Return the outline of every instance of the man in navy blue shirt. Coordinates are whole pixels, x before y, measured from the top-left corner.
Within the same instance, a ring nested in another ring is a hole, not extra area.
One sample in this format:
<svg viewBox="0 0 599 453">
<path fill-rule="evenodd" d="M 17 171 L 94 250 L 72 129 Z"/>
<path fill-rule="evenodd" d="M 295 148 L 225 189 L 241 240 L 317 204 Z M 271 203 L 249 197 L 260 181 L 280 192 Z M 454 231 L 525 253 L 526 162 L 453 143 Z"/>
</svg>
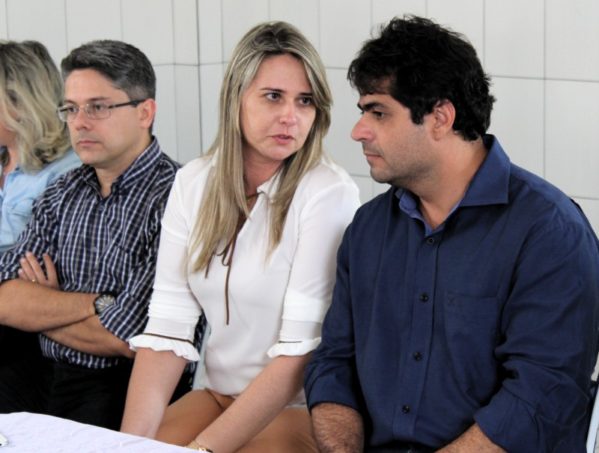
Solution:
<svg viewBox="0 0 599 453">
<path fill-rule="evenodd" d="M 391 184 L 390 190 L 361 207 L 347 230 L 339 251 L 337 278 L 332 304 L 323 326 L 322 341 L 307 368 L 305 386 L 317 441 L 322 452 L 394 451 L 493 452 L 583 451 L 590 408 L 590 377 L 596 360 L 598 339 L 599 257 L 597 238 L 579 207 L 559 190 L 542 179 L 510 163 L 496 138 L 487 134 L 494 97 L 489 93 L 489 82 L 471 45 L 458 35 L 424 18 L 393 19 L 377 37 L 367 42 L 350 66 L 348 78 L 359 91 L 362 116 L 351 133 L 361 143 L 374 180 Z"/>
</svg>

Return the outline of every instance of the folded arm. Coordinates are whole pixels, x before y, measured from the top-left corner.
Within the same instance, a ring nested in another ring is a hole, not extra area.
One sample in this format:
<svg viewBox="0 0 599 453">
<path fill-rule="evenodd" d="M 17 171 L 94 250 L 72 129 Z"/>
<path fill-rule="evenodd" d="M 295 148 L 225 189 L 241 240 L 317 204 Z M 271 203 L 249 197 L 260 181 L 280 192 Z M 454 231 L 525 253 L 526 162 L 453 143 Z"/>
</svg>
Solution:
<svg viewBox="0 0 599 453">
<path fill-rule="evenodd" d="M 33 254 L 28 251 L 20 261 L 21 267 L 18 272 L 19 278 L 18 285 L 29 289 L 41 297 L 35 298 L 31 294 L 23 296 L 24 303 L 19 303 L 19 308 L 14 307 L 13 312 L 24 317 L 20 321 L 25 325 L 29 325 L 33 322 L 38 322 L 36 331 L 41 329 L 46 336 L 57 342 L 77 350 L 91 354 L 103 356 L 118 356 L 133 357 L 133 354 L 126 343 L 107 330 L 100 322 L 93 307 L 93 301 L 98 294 L 72 293 L 60 292 L 55 265 L 49 255 L 43 254 L 44 270 Z M 57 295 L 57 301 L 55 305 L 48 304 L 48 299 L 43 298 L 49 292 Z M 76 316 L 82 307 L 85 308 L 84 317 Z M 35 305 L 35 300 L 46 300 L 40 304 Z M 77 309 L 72 308 L 73 303 L 78 304 Z M 45 321 L 56 321 L 49 324 Z M 79 299 L 86 302 L 80 304 Z M 24 330 L 29 330 L 23 327 L 18 327 Z M 70 303 L 68 298 L 74 299 Z M 26 309 L 34 307 L 31 311 Z M 40 318 L 44 323 L 40 324 Z"/>
<path fill-rule="evenodd" d="M 90 316 L 82 321 L 50 330 L 44 330 L 44 335 L 57 342 L 76 350 L 95 355 L 102 356 L 122 356 L 130 358 L 134 358 L 134 353 L 129 348 L 127 343 L 117 337 L 109 331 L 101 324 L 98 316 Z"/>
<path fill-rule="evenodd" d="M 44 253 L 54 249 L 53 245 L 57 222 L 56 217 L 55 200 L 59 193 L 59 188 L 51 188 L 34 204 L 33 215 L 28 226 L 21 236 L 19 243 L 9 250 L 0 255 L 0 297 L 0 324 L 9 326 L 22 330 L 35 332 L 64 326 L 81 321 L 95 314 L 93 301 L 97 295 L 88 293 L 65 292 L 60 290 L 56 270 L 48 254 Z M 40 266 L 36 256 L 43 256 L 46 272 Z"/>
<path fill-rule="evenodd" d="M 95 294 L 65 292 L 52 288 L 19 279 L 4 282 L 0 286 L 0 324 L 10 326 L 21 330 L 36 332 L 61 327 L 84 320 L 95 314 L 93 303 L 96 296 Z"/>
</svg>

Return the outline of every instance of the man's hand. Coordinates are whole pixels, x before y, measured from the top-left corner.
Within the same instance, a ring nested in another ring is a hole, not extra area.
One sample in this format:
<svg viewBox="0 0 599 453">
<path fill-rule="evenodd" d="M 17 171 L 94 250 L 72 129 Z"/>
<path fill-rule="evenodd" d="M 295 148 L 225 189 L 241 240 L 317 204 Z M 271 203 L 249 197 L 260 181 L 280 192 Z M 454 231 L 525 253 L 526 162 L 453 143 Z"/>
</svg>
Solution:
<svg viewBox="0 0 599 453">
<path fill-rule="evenodd" d="M 477 424 L 474 424 L 465 432 L 461 436 L 451 443 L 443 448 L 436 451 L 439 453 L 465 453 L 469 452 L 492 453 L 505 453 L 505 450 L 492 442 L 482 431 Z"/>
<path fill-rule="evenodd" d="M 47 287 L 60 290 L 56 269 L 50 256 L 44 252 L 43 257 L 43 261 L 45 266 L 46 272 L 45 272 L 35 256 L 35 255 L 30 252 L 26 252 L 25 256 L 20 259 L 21 268 L 17 271 L 20 279 L 40 284 Z"/>
</svg>

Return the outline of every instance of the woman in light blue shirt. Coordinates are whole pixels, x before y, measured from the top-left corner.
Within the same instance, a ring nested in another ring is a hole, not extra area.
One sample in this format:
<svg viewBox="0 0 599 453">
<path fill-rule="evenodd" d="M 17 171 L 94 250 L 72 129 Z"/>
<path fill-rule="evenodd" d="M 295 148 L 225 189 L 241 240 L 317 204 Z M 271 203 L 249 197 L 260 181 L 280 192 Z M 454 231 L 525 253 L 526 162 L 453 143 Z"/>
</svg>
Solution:
<svg viewBox="0 0 599 453">
<path fill-rule="evenodd" d="M 31 216 L 32 204 L 48 185 L 65 172 L 80 165 L 80 161 L 70 146 L 67 128 L 58 118 L 56 110 L 62 99 L 63 87 L 60 75 L 46 48 L 40 42 L 28 41 L 20 43 L 12 41 L 0 41 L 0 248 L 0 252 L 10 248 L 15 242 Z"/>
</svg>

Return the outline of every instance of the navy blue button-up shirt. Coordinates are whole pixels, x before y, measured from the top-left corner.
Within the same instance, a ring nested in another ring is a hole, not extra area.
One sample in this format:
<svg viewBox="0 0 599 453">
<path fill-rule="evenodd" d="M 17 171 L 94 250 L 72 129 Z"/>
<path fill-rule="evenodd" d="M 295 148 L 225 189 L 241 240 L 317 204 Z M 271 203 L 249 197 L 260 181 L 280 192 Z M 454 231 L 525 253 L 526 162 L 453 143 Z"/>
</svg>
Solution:
<svg viewBox="0 0 599 453">
<path fill-rule="evenodd" d="M 448 444 L 475 422 L 494 443 L 509 451 L 583 451 L 588 419 L 590 379 L 598 349 L 599 253 L 595 234 L 576 203 L 545 181 L 510 163 L 494 136 L 484 140 L 489 152 L 460 202 L 441 226 L 431 232 L 419 214 L 417 201 L 411 193 L 393 188 L 362 207 L 347 230 L 338 254 L 337 280 L 332 304 L 324 323 L 322 341 L 306 371 L 306 393 L 310 407 L 322 402 L 333 402 L 353 407 L 363 415 L 367 447 L 392 447 L 400 442 L 414 442 L 436 448 Z"/>
</svg>

